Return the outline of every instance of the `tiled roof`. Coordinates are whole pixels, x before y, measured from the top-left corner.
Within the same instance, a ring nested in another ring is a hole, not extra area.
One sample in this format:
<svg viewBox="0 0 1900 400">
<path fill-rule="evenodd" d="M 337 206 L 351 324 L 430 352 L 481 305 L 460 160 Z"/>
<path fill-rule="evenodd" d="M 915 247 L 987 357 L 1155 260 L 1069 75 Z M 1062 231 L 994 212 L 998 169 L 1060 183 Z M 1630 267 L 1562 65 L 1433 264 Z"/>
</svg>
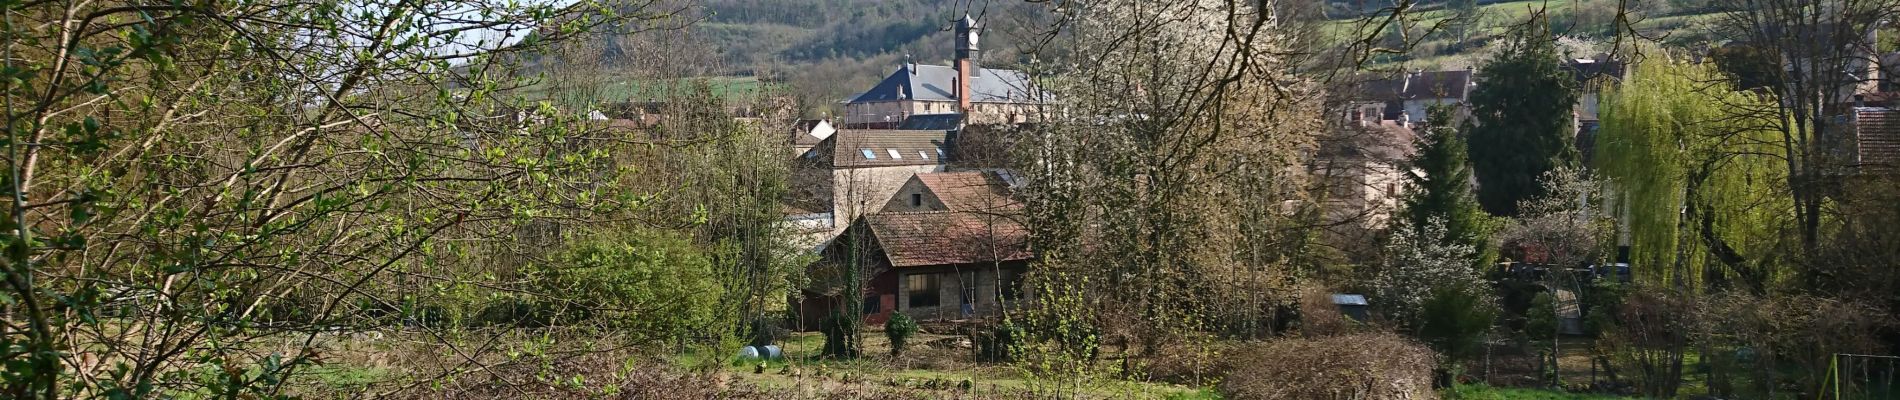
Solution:
<svg viewBox="0 0 1900 400">
<path fill-rule="evenodd" d="M 1856 143 L 1858 164 L 1864 168 L 1872 168 L 1887 169 L 1900 168 L 1900 110 L 1889 108 L 1872 108 L 1864 107 L 1856 109 L 1857 116 Z"/>
<path fill-rule="evenodd" d="M 915 176 L 950 211 L 975 212 L 989 212 L 1019 209 L 1021 204 L 1010 198 L 1007 185 L 1001 177 L 989 172 L 969 171 L 957 172 L 922 173 Z"/>
<path fill-rule="evenodd" d="M 1027 231 L 1018 223 L 998 215 L 947 211 L 941 212 L 886 213 L 869 214 L 864 217 L 878 244 L 893 267 L 907 267 L 1026 260 L 1033 257 L 1027 246 Z"/>
<path fill-rule="evenodd" d="M 845 168 L 944 164 L 944 155 L 949 151 L 951 135 L 945 131 L 869 130 L 842 130 L 830 137 L 833 166 Z"/>
<path fill-rule="evenodd" d="M 850 103 L 905 100 L 956 101 L 954 80 L 959 74 L 953 67 L 943 66 L 905 64 L 871 89 L 852 99 Z M 1028 76 L 1022 72 L 1010 70 L 979 68 L 978 76 L 970 81 L 972 103 L 1031 103 Z"/>
<path fill-rule="evenodd" d="M 1452 70 L 1450 71 L 1428 71 L 1405 73 L 1404 76 L 1370 81 L 1360 84 L 1353 100 L 1370 101 L 1397 101 L 1442 98 L 1450 98 L 1462 100 L 1467 97 L 1472 81 L 1472 70 Z"/>
</svg>

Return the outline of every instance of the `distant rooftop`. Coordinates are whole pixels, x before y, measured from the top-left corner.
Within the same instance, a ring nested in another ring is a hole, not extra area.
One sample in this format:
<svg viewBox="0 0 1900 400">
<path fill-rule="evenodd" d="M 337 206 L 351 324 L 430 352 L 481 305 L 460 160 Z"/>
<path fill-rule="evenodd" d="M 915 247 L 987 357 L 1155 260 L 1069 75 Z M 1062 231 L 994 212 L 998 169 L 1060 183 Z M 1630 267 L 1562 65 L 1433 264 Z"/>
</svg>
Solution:
<svg viewBox="0 0 1900 400">
<path fill-rule="evenodd" d="M 1471 70 L 1453 70 L 1449 71 L 1431 71 L 1409 72 L 1403 76 L 1369 81 L 1359 85 L 1355 100 L 1368 101 L 1396 101 L 1445 98 L 1465 99 L 1469 93 L 1473 74 Z"/>
<path fill-rule="evenodd" d="M 905 64 L 874 87 L 852 99 L 849 103 L 857 103 L 904 100 L 956 101 L 954 80 L 959 74 L 953 67 L 944 66 Z M 970 81 L 971 101 L 978 103 L 1029 103 L 1034 99 L 1029 93 L 1029 80 L 1026 74 L 1013 70 L 979 68 L 978 77 Z"/>
<path fill-rule="evenodd" d="M 951 135 L 945 131 L 895 130 L 841 130 L 829 139 L 833 166 L 846 168 L 946 164 L 945 156 L 949 150 Z"/>
</svg>

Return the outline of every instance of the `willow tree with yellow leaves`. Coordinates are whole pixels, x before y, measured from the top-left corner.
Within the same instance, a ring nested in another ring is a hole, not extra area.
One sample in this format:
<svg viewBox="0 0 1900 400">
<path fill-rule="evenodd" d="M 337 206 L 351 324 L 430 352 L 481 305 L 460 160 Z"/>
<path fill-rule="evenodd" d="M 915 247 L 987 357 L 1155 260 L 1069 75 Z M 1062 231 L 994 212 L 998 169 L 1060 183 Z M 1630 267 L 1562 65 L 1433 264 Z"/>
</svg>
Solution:
<svg viewBox="0 0 1900 400">
<path fill-rule="evenodd" d="M 1713 67 L 1657 57 L 1638 63 L 1628 80 L 1604 96 L 1595 162 L 1612 186 L 1618 211 L 1624 214 L 1634 270 L 1643 282 L 1695 289 L 1732 288 L 1761 293 L 1789 276 L 1786 244 L 1774 227 L 1786 224 L 1794 206 L 1778 188 L 1787 181 L 1784 157 L 1765 121 L 1737 118 L 1724 107 L 1768 101 L 1749 93 L 1730 90 Z"/>
</svg>

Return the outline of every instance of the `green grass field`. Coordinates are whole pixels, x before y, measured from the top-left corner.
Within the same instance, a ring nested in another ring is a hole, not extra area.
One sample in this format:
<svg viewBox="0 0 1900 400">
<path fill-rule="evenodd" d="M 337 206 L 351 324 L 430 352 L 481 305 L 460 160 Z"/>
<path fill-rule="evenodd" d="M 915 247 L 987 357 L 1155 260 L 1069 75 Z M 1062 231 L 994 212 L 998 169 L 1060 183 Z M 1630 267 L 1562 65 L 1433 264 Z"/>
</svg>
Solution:
<svg viewBox="0 0 1900 400">
<path fill-rule="evenodd" d="M 1031 390 L 1039 385 L 1017 367 L 1005 364 L 976 363 L 968 360 L 968 349 L 928 347 L 924 342 L 954 337 L 946 335 L 920 335 L 901 360 L 889 357 L 887 339 L 875 332 L 865 335 L 865 356 L 855 360 L 827 360 L 819 357 L 823 344 L 821 335 L 807 332 L 795 334 L 781 342 L 786 355 L 785 360 L 765 362 L 765 373 L 756 373 L 759 361 L 736 361 L 728 355 L 715 356 L 692 354 L 676 356 L 673 363 L 690 368 L 718 360 L 732 376 L 762 387 L 791 388 L 849 383 L 903 387 L 926 387 L 931 384 L 958 385 L 967 380 L 973 388 L 967 394 L 980 398 L 986 393 L 1018 393 Z M 1099 378 L 1086 383 L 1080 398 L 1181 399 L 1185 400 L 1220 399 L 1218 393 L 1211 389 L 1156 383 Z"/>
<path fill-rule="evenodd" d="M 1614 33 L 1613 23 L 1617 8 L 1615 0 L 1526 0 L 1497 3 L 1481 6 L 1467 36 L 1480 44 L 1484 39 L 1505 36 L 1512 25 L 1522 22 L 1534 11 L 1543 10 L 1552 16 L 1553 29 L 1561 35 L 1581 39 L 1577 42 L 1597 42 L 1599 47 L 1607 47 Z M 1407 27 L 1414 45 L 1409 53 L 1402 55 L 1380 55 L 1372 59 L 1372 67 L 1391 66 L 1402 63 L 1407 69 L 1459 69 L 1481 62 L 1473 46 L 1458 46 L 1462 40 L 1453 34 L 1458 30 L 1452 24 L 1438 25 L 1454 15 L 1450 10 L 1434 9 L 1416 9 L 1408 13 Z M 1713 14 L 1670 14 L 1645 15 L 1639 12 L 1631 15 L 1633 29 L 1645 38 L 1668 43 L 1692 43 L 1709 38 L 1709 24 L 1720 18 Z M 1391 34 L 1376 34 L 1375 30 L 1383 19 L 1340 18 L 1330 21 L 1321 27 L 1321 33 L 1335 43 L 1344 44 L 1373 36 L 1393 41 L 1396 37 Z M 1422 38 L 1416 37 L 1434 27 L 1438 30 Z"/>
</svg>

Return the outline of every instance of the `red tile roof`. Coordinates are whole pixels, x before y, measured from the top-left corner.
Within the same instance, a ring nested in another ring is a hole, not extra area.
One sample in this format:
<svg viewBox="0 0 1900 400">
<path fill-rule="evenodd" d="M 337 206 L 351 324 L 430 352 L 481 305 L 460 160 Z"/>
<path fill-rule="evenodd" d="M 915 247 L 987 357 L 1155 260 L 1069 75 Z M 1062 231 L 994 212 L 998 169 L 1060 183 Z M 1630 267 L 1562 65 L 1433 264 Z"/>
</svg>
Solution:
<svg viewBox="0 0 1900 400">
<path fill-rule="evenodd" d="M 1027 230 L 1011 219 L 996 215 L 961 212 L 917 212 L 913 213 L 882 213 L 866 215 L 864 219 L 882 250 L 893 267 L 908 267 L 1026 260 L 1032 257 L 1027 245 Z"/>
<path fill-rule="evenodd" d="M 978 212 L 1011 210 L 1020 209 L 1021 205 L 1009 196 L 1007 183 L 993 173 L 977 171 L 916 174 L 916 178 L 951 211 Z"/>
<path fill-rule="evenodd" d="M 1858 108 L 1857 115 L 1856 143 L 1858 163 L 1862 168 L 1887 169 L 1900 168 L 1900 110 L 1888 108 Z"/>
</svg>

